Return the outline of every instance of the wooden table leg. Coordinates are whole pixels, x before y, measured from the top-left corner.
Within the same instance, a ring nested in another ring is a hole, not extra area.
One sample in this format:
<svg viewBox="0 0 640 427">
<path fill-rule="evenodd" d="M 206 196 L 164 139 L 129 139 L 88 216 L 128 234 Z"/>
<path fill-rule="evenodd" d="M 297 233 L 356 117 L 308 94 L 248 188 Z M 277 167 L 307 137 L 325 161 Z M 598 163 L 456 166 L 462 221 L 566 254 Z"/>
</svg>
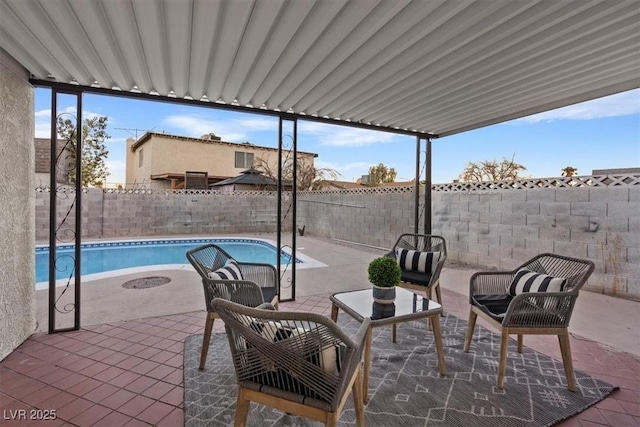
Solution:
<svg viewBox="0 0 640 427">
<path fill-rule="evenodd" d="M 335 322 L 337 322 L 338 314 L 338 307 L 334 302 L 332 305 L 331 315 L 331 319 Z"/>
<path fill-rule="evenodd" d="M 446 375 L 446 370 L 442 340 L 440 324 L 440 314 L 435 314 L 437 315 L 430 316 L 431 324 L 433 328 L 434 341 L 435 341 L 438 360 L 439 371 L 441 375 Z"/>
<path fill-rule="evenodd" d="M 369 375 L 369 371 L 371 360 L 372 333 L 372 328 L 369 326 L 365 339 L 364 358 L 363 381 L 363 402 L 367 403 L 368 399 L 368 389 Z"/>
</svg>

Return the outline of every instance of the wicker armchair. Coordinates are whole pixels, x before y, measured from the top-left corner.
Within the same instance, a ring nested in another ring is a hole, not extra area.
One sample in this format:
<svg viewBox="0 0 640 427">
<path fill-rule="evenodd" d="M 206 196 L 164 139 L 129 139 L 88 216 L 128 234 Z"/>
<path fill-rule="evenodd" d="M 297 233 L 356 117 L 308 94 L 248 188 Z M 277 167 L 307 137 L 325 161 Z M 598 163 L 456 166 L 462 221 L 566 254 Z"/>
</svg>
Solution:
<svg viewBox="0 0 640 427">
<path fill-rule="evenodd" d="M 517 334 L 517 349 L 521 354 L 524 334 L 558 336 L 568 387 L 571 391 L 575 391 L 575 378 L 573 369 L 568 327 L 571 316 L 579 291 L 594 270 L 594 262 L 553 254 L 545 253 L 537 256 L 512 271 L 476 272 L 470 279 L 470 308 L 469 323 L 463 351 L 469 351 L 477 316 L 481 317 L 502 332 L 497 382 L 498 388 L 503 388 L 505 380 L 508 339 L 510 334 Z M 541 285 L 544 276 L 536 276 L 535 272 L 565 281 L 554 291 L 549 284 Z M 529 290 L 514 293 L 509 291 L 515 289 L 516 285 L 521 286 L 530 286 Z M 523 269 L 534 273 L 525 272 L 517 273 Z M 545 292 L 541 286 L 549 286 Z M 529 273 L 529 278 L 522 276 Z"/>
<path fill-rule="evenodd" d="M 407 269 L 401 264 L 401 282 L 399 286 L 413 290 L 424 291 L 427 298 L 432 299 L 432 292 L 435 291 L 437 301 L 442 305 L 441 291 L 439 285 L 439 277 L 447 257 L 447 252 L 445 239 L 441 236 L 421 234 L 403 234 L 398 239 L 391 250 L 384 256 L 397 259 L 397 249 L 405 249 L 414 251 L 440 253 L 435 263 L 431 268 L 424 272 Z"/>
<path fill-rule="evenodd" d="M 256 307 L 266 302 L 270 303 L 277 308 L 278 304 L 278 284 L 276 268 L 269 264 L 237 262 L 243 280 L 213 278 L 209 276 L 219 269 L 225 267 L 233 258 L 221 248 L 212 243 L 191 250 L 186 253 L 186 257 L 202 278 L 207 315 L 206 320 L 199 369 L 204 370 L 214 320 L 218 317 L 210 302 L 215 298 L 225 298 L 250 307 Z"/>
<path fill-rule="evenodd" d="M 245 426 L 251 401 L 321 422 L 334 427 L 352 389 L 357 426 L 364 426 L 363 388 L 360 363 L 370 319 L 365 319 L 354 338 L 350 338 L 331 320 L 325 316 L 311 313 L 273 311 L 246 307 L 217 297 L 211 305 L 224 321 L 239 388 L 236 407 L 235 426 Z"/>
</svg>

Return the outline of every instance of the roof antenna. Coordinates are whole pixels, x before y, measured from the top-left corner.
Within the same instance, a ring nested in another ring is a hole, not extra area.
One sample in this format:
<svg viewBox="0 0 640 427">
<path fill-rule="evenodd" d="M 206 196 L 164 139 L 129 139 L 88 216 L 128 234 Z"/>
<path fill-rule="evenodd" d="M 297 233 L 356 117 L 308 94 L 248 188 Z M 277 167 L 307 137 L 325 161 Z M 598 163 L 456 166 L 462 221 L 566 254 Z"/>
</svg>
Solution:
<svg viewBox="0 0 640 427">
<path fill-rule="evenodd" d="M 136 137 L 135 138 L 137 141 L 138 137 L 138 132 L 151 132 L 158 126 L 154 126 L 152 129 L 144 130 L 146 129 L 130 128 L 119 128 L 117 127 L 113 129 L 119 130 L 123 130 L 127 132 L 131 135 Z"/>
</svg>

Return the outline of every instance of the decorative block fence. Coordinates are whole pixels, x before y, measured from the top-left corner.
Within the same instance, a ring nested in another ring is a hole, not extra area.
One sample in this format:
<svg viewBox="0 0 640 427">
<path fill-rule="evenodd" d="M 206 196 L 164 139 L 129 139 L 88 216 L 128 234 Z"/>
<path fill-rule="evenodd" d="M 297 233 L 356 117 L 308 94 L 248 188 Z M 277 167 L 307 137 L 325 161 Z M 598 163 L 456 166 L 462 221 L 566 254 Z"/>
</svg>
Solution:
<svg viewBox="0 0 640 427">
<path fill-rule="evenodd" d="M 640 300 L 640 174 L 534 179 L 485 183 L 436 184 L 432 186 L 432 233 L 446 237 L 450 259 L 479 268 L 510 269 L 538 253 L 551 252 L 590 259 L 596 263 L 596 269 L 586 288 L 592 291 Z M 83 193 L 82 235 L 90 239 L 129 236 L 203 235 L 275 232 L 277 219 L 276 192 L 249 192 L 223 193 L 198 190 L 143 190 L 85 189 Z M 374 187 L 352 190 L 299 192 L 298 197 L 297 226 L 305 225 L 305 235 L 340 239 L 385 248 L 391 247 L 399 234 L 414 231 L 414 191 L 412 187 Z M 43 242 L 48 239 L 48 189 L 38 188 L 36 194 L 36 239 Z M 58 218 L 66 216 L 73 199 L 71 190 L 59 194 Z M 286 201 L 282 210 L 288 210 Z"/>
</svg>

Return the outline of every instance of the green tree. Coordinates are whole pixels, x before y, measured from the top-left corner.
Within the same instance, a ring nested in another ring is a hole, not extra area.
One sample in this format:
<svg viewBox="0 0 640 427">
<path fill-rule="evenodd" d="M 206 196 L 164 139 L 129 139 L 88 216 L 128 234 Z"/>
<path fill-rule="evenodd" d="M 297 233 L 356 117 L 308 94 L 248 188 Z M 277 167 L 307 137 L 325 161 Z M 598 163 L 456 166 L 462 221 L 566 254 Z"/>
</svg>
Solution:
<svg viewBox="0 0 640 427">
<path fill-rule="evenodd" d="M 519 173 L 527 168 L 524 166 L 515 162 L 515 155 L 510 159 L 504 158 L 500 161 L 496 160 L 478 162 L 469 162 L 459 177 L 461 182 L 475 182 L 492 181 L 515 180 L 520 178 Z"/>
<path fill-rule="evenodd" d="M 578 169 L 571 166 L 566 166 L 568 167 L 563 168 L 561 172 L 562 172 L 561 175 L 565 177 L 571 177 L 577 174 L 578 170 Z"/>
<path fill-rule="evenodd" d="M 110 138 L 106 131 L 108 117 L 103 116 L 101 117 L 94 117 L 85 119 L 82 128 L 82 141 L 83 141 L 81 158 L 82 172 L 82 187 L 90 186 L 103 187 L 109 174 L 105 161 L 109 153 L 104 142 Z M 68 155 L 70 165 L 74 165 L 77 151 L 76 130 L 75 121 L 58 116 L 57 123 L 58 138 L 66 141 L 64 150 Z M 73 184 L 76 180 L 74 167 L 70 167 L 68 174 L 68 182 Z"/>
<path fill-rule="evenodd" d="M 369 169 L 369 185 L 376 185 L 381 183 L 385 183 L 394 182 L 397 176 L 397 172 L 394 168 L 390 168 L 381 163 L 375 166 L 371 166 Z"/>
</svg>

